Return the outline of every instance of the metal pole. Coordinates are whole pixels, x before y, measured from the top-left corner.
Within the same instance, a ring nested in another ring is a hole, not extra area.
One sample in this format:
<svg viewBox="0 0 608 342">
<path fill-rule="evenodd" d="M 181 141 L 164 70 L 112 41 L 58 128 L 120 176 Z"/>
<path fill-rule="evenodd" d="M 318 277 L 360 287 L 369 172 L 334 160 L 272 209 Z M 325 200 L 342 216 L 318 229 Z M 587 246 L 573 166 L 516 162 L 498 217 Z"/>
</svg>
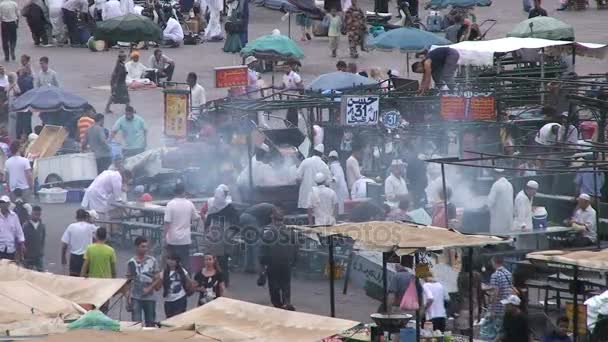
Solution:
<svg viewBox="0 0 608 342">
<path fill-rule="evenodd" d="M 573 307 L 573 342 L 578 342 L 578 267 L 574 265 L 574 272 L 573 276 L 574 282 Z"/>
<path fill-rule="evenodd" d="M 445 224 L 445 228 L 449 228 L 449 222 L 448 211 L 449 213 L 448 206 L 448 202 L 447 189 L 445 175 L 445 164 L 441 162 L 442 185 L 442 188 L 444 200 L 444 204 Z"/>
<path fill-rule="evenodd" d="M 545 51 L 543 47 L 541 50 L 540 62 L 541 66 L 541 79 L 544 79 L 545 75 Z M 544 86 L 544 82 L 545 81 L 541 82 L 541 105 L 544 105 L 545 101 L 545 97 L 544 92 L 545 88 Z"/>
<path fill-rule="evenodd" d="M 594 162 L 594 171 L 593 175 L 594 185 L 594 193 L 596 205 L 596 215 L 595 224 L 596 238 L 597 248 L 601 250 L 601 244 L 599 232 L 600 228 L 600 219 L 601 215 L 600 210 L 601 205 L 600 204 L 601 193 L 598 189 L 597 178 L 597 167 Z M 597 153 L 594 153 L 595 159 L 599 157 Z"/>
<path fill-rule="evenodd" d="M 253 193 L 253 175 L 252 168 L 253 164 L 252 160 L 253 156 L 252 149 L 252 138 L 251 136 L 252 132 L 249 132 L 248 136 L 247 136 L 248 156 L 248 164 L 249 171 L 248 169 L 249 179 L 249 190 L 250 194 Z"/>
<path fill-rule="evenodd" d="M 335 303 L 334 272 L 335 268 L 334 255 L 334 245 L 333 236 L 330 235 L 328 238 L 329 240 L 328 247 L 329 251 L 329 268 L 330 290 L 330 316 L 335 318 Z"/>
<path fill-rule="evenodd" d="M 423 305 L 423 303 L 421 299 L 421 295 L 422 294 L 418 293 L 417 284 L 418 280 L 416 274 L 416 265 L 418 265 L 419 261 L 419 257 L 418 252 L 414 252 L 414 267 L 413 269 L 414 273 L 412 279 L 415 283 L 417 295 L 419 306 L 418 310 L 416 310 L 416 341 L 420 341 L 421 333 L 421 329 L 420 322 L 421 318 L 420 315 Z"/>
<path fill-rule="evenodd" d="M 469 280 L 469 289 L 468 287 L 469 295 L 469 341 L 472 342 L 474 341 L 474 326 L 473 328 L 474 322 L 474 308 L 473 304 L 474 302 L 473 297 L 474 299 L 473 283 L 474 279 L 473 274 L 473 248 L 470 246 L 468 252 L 469 264 L 468 276 Z"/>
<path fill-rule="evenodd" d="M 388 305 L 387 290 L 388 286 L 387 273 L 387 263 L 388 253 L 384 252 L 383 251 L 382 258 L 382 271 L 383 293 L 383 306 L 386 313 L 389 309 Z"/>
<path fill-rule="evenodd" d="M 288 12 L 288 36 L 291 40 L 291 12 Z"/>
</svg>

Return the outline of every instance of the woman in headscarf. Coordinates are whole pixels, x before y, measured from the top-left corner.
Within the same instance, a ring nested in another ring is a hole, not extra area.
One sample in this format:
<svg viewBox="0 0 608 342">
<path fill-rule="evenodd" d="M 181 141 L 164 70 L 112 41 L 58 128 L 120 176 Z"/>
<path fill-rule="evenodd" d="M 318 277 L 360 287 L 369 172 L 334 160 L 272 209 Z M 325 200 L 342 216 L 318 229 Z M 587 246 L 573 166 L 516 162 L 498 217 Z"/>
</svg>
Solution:
<svg viewBox="0 0 608 342">
<path fill-rule="evenodd" d="M 48 7 L 46 5 L 43 0 L 31 0 L 22 10 L 21 14 L 25 17 L 32 34 L 32 37 L 36 46 L 43 45 L 48 45 L 48 41 L 47 28 L 50 23 Z"/>
<path fill-rule="evenodd" d="M 206 251 L 216 256 L 220 266 L 224 273 L 224 281 L 227 287 L 229 284 L 229 266 L 228 262 L 230 253 L 230 243 L 237 230 L 230 227 L 235 227 L 239 222 L 239 215 L 232 204 L 232 200 L 229 189 L 225 184 L 221 184 L 215 189 L 213 198 L 209 199 L 207 203 L 201 210 L 201 218 L 206 212 L 205 225 L 205 239 Z"/>
<path fill-rule="evenodd" d="M 63 14 L 62 10 L 63 0 L 48 0 L 49 17 L 52 28 L 52 35 L 55 39 L 57 44 L 61 45 L 66 43 L 66 29 L 65 25 L 63 21 Z"/>
</svg>

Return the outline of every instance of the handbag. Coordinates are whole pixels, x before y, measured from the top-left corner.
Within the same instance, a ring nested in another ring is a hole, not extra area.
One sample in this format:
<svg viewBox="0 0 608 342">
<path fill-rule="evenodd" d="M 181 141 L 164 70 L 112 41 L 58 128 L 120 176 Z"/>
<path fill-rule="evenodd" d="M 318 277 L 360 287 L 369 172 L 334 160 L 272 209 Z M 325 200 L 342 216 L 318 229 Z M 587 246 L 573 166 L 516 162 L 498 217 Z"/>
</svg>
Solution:
<svg viewBox="0 0 608 342">
<path fill-rule="evenodd" d="M 419 309 L 419 305 L 417 292 L 416 287 L 416 278 L 412 277 L 406 290 L 401 300 L 400 306 L 401 310 L 406 311 L 415 311 Z"/>
</svg>

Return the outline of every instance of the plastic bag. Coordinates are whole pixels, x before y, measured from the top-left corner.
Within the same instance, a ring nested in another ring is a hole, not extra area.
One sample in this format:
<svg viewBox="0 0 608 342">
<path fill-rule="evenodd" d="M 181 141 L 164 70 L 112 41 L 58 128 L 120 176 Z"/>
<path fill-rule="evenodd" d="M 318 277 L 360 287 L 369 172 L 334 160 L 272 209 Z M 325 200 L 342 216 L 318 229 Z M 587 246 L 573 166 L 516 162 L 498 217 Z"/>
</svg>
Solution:
<svg viewBox="0 0 608 342">
<path fill-rule="evenodd" d="M 403 296 L 400 304 L 400 308 L 405 311 L 414 311 L 419 309 L 418 297 L 416 287 L 416 278 L 412 277 L 406 290 Z"/>
<path fill-rule="evenodd" d="M 69 330 L 84 329 L 102 330 L 113 331 L 120 331 L 120 326 L 119 322 L 108 317 L 105 314 L 98 310 L 93 310 L 88 312 L 77 320 L 67 325 Z"/>
</svg>

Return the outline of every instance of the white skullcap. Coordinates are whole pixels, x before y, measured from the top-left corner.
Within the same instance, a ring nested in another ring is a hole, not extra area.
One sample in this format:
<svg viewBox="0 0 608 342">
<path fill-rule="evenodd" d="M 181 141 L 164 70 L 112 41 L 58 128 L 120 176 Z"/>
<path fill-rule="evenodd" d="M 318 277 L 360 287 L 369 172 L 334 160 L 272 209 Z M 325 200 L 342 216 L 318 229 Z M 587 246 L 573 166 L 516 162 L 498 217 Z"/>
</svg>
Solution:
<svg viewBox="0 0 608 342">
<path fill-rule="evenodd" d="M 531 180 L 526 183 L 526 185 L 527 187 L 535 190 L 538 190 L 539 186 L 538 182 L 534 181 L 535 180 Z"/>
<path fill-rule="evenodd" d="M 317 174 L 316 172 L 314 179 L 317 184 L 321 184 L 325 182 L 326 180 L 326 175 L 324 173 L 320 172 L 318 172 Z"/>
<path fill-rule="evenodd" d="M 584 193 L 583 193 L 579 195 L 578 198 L 579 199 L 590 201 L 591 199 L 589 195 Z"/>
<path fill-rule="evenodd" d="M 400 159 L 394 159 L 391 164 L 391 166 L 400 166 L 404 164 L 402 160 Z"/>
<path fill-rule="evenodd" d="M 316 151 L 322 153 L 324 153 L 324 146 L 323 144 L 319 144 L 314 147 L 315 152 Z"/>
<path fill-rule="evenodd" d="M 495 168 L 494 171 L 498 173 L 502 173 L 506 170 L 499 168 Z"/>
<path fill-rule="evenodd" d="M 329 153 L 328 157 L 340 158 L 339 157 L 339 156 L 337 152 L 338 151 L 333 150 Z"/>
</svg>

